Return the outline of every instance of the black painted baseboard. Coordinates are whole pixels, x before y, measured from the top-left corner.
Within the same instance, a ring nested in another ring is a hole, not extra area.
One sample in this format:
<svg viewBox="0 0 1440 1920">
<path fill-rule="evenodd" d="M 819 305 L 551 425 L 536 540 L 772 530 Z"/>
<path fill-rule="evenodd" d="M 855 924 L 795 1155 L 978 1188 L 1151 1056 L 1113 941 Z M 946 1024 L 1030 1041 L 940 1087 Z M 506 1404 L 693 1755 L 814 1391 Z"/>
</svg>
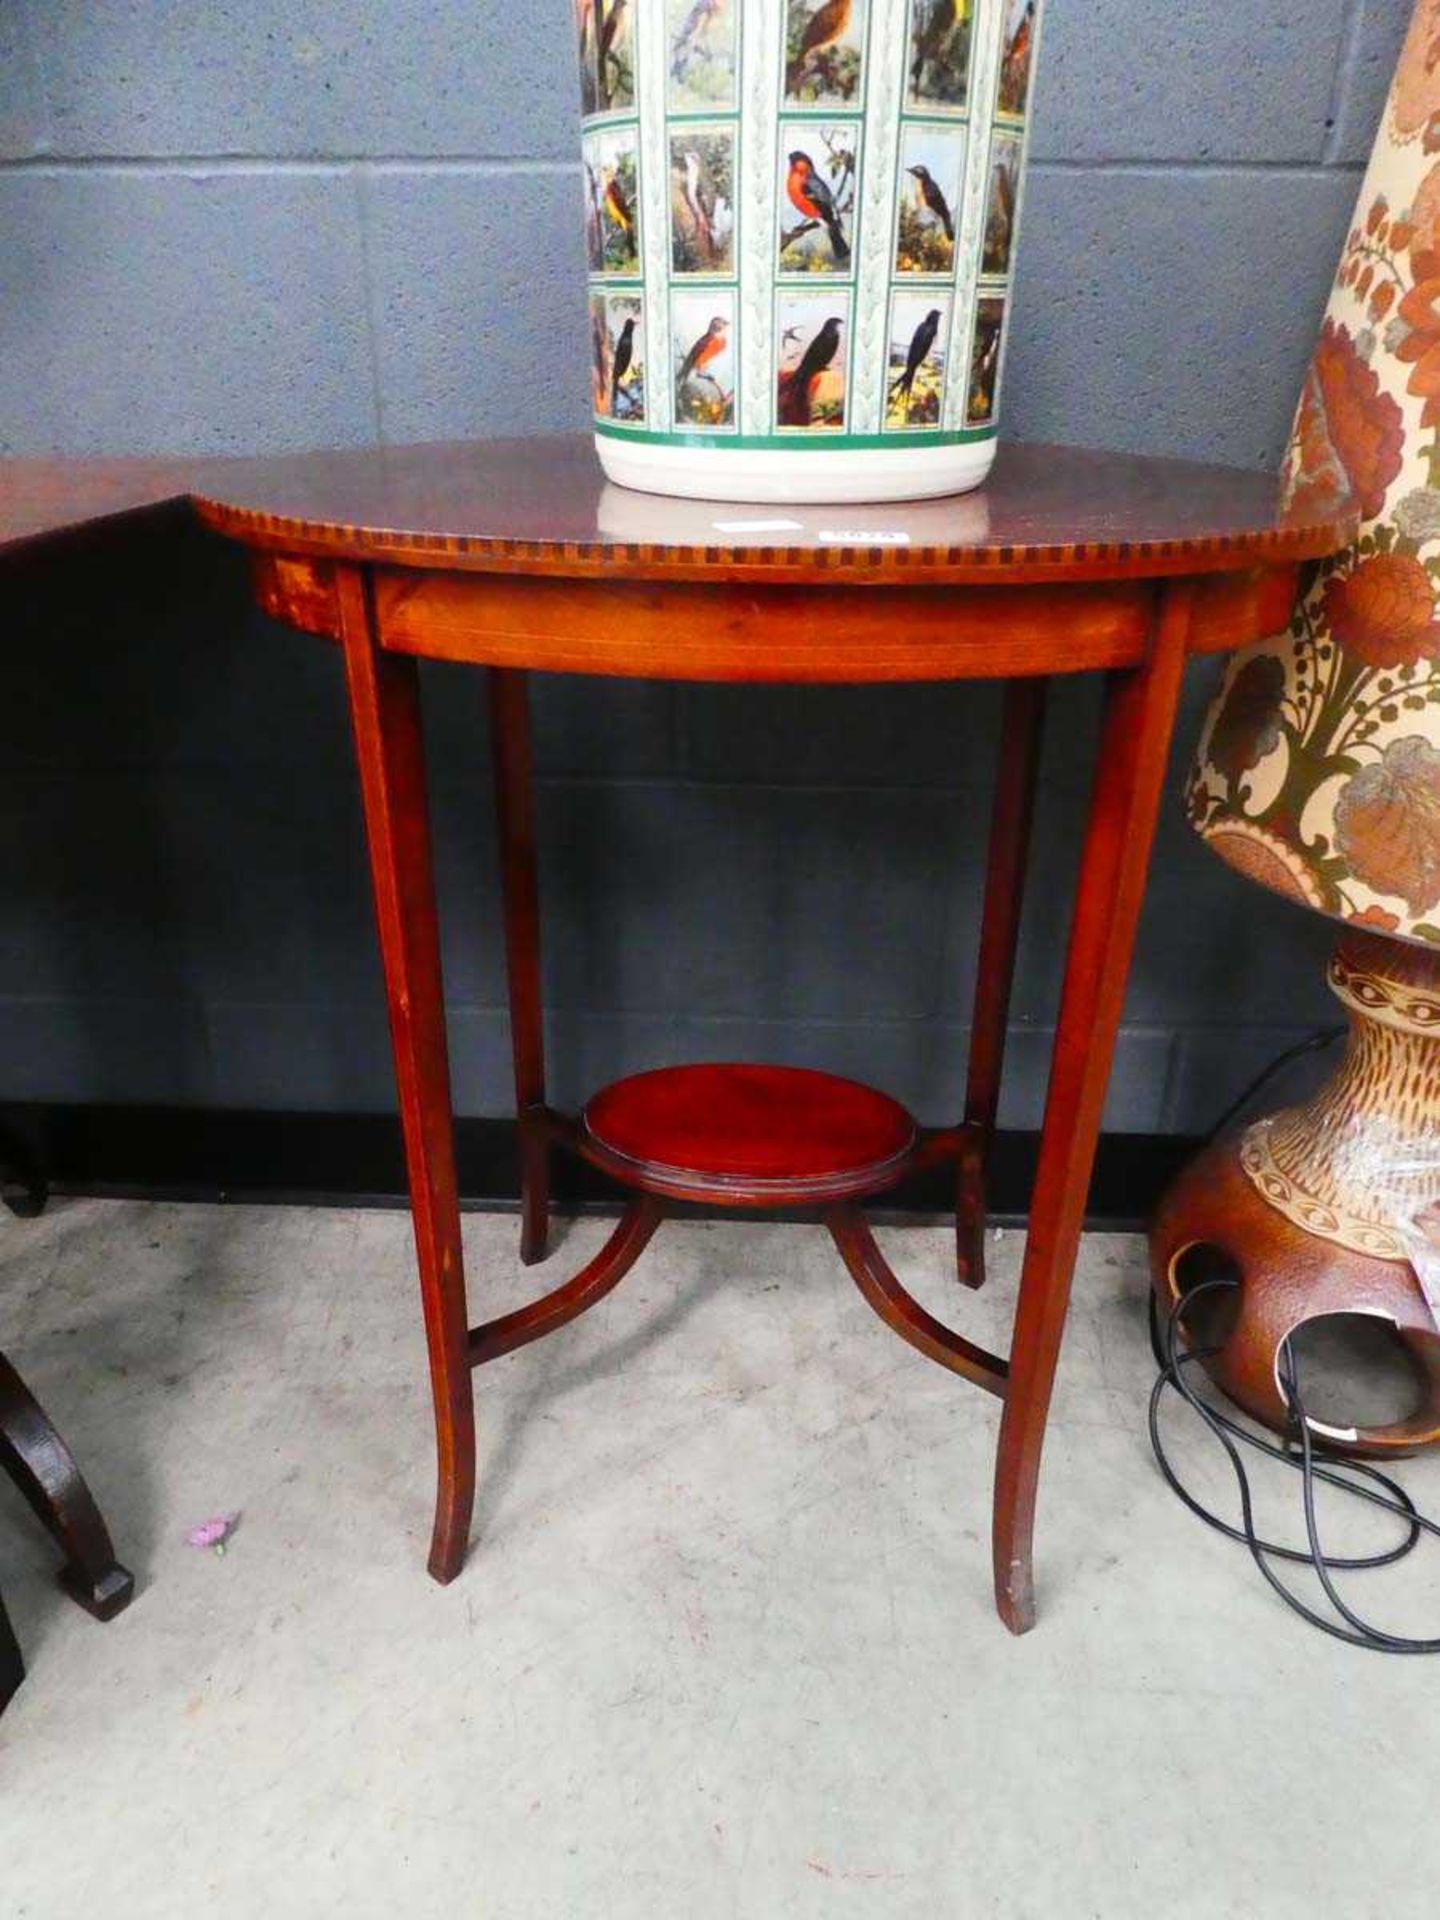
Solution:
<svg viewBox="0 0 1440 1920">
<path fill-rule="evenodd" d="M 405 1179 L 397 1120 L 389 1115 L 287 1113 L 140 1107 L 19 1105 L 0 1105 L 0 1127 L 12 1135 L 57 1193 L 203 1201 L 261 1201 L 298 1204 L 391 1205 L 403 1200 Z M 1172 1136 L 1118 1134 L 1102 1139 L 1087 1215 L 1093 1226 L 1134 1228 L 1143 1224 L 1166 1186 L 1200 1143 Z M 460 1188 L 467 1207 L 504 1209 L 518 1203 L 518 1164 L 513 1121 L 469 1118 L 456 1122 Z M 1039 1136 L 1014 1131 L 998 1136 L 990 1175 L 992 1215 L 999 1220 L 1023 1220 L 1034 1173 Z M 568 1153 L 555 1156 L 555 1198 L 562 1210 L 614 1206 L 620 1189 Z M 940 1167 L 895 1189 L 874 1209 L 882 1215 L 944 1215 L 953 1205 L 953 1172 Z"/>
</svg>

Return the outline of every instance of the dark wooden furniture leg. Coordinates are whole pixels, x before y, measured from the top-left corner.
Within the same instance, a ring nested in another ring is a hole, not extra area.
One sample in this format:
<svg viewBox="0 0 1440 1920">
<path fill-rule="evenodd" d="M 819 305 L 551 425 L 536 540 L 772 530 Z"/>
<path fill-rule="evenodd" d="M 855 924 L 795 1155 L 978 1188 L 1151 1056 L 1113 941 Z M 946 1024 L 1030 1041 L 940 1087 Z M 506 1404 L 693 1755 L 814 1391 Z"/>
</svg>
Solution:
<svg viewBox="0 0 1440 1920">
<path fill-rule="evenodd" d="M 1149 653 L 1140 667 L 1111 675 L 1074 911 L 1015 1326 L 998 1450 L 993 1521 L 994 1578 L 998 1611 L 1011 1632 L 1023 1633 L 1034 1624 L 1033 1530 L 1040 1461 L 1053 1382 L 1157 817 L 1188 642 L 1194 595 L 1191 584 L 1178 580 L 1161 589 Z"/>
<path fill-rule="evenodd" d="M 430 1364 L 437 1434 L 438 1492 L 428 1570 L 442 1584 L 456 1577 L 464 1561 L 474 1496 L 475 1430 L 438 925 L 434 889 L 417 667 L 414 658 L 382 652 L 378 646 L 368 574 L 358 567 L 342 567 L 337 575 L 341 630 L 382 953 Z"/>
<path fill-rule="evenodd" d="M 11 1213 L 20 1218 L 34 1218 L 43 1213 L 49 1198 L 48 1182 L 35 1155 L 19 1136 L 6 1129 L 0 1131 L 0 1197 Z"/>
<path fill-rule="evenodd" d="M 539 903 L 533 798 L 533 768 L 527 674 L 519 670 L 491 668 L 489 674 L 498 835 L 503 896 L 508 986 L 520 1158 L 522 1206 L 521 1259 L 526 1265 L 541 1262 L 548 1251 L 550 1183 L 549 1118 L 545 1109 L 545 1068 L 541 988 Z"/>
<path fill-rule="evenodd" d="M 2 1714 L 24 1680 L 25 1671 L 19 1646 L 3 1602 L 3 1596 L 0 1596 L 0 1714 Z"/>
<path fill-rule="evenodd" d="M 1045 679 L 1015 679 L 1006 686 L 996 789 L 992 813 L 967 1078 L 963 1143 L 958 1160 L 957 1223 L 957 1275 L 962 1284 L 978 1289 L 984 1282 L 985 1176 L 997 1121 L 1005 1046 L 1029 852 L 1047 688 Z"/>
<path fill-rule="evenodd" d="M 133 1596 L 133 1577 L 117 1560 L 108 1529 L 68 1447 L 5 1356 L 0 1353 L 0 1466 L 8 1473 L 65 1556 L 60 1583 L 77 1602 L 98 1619 L 108 1620 L 124 1608 Z"/>
</svg>

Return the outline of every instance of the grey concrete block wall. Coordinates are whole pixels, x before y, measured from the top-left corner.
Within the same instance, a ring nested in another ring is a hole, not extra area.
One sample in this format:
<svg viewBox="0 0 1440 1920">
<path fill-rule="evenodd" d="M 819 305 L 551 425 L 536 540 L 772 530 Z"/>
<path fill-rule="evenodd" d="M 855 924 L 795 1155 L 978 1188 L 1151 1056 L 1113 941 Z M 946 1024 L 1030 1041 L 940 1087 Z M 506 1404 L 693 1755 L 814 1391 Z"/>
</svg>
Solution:
<svg viewBox="0 0 1440 1920">
<path fill-rule="evenodd" d="M 581 426 L 586 382 L 569 0 L 230 1 L 0 0 L 0 447 L 7 451 L 269 450 Z M 0 1097 L 352 1109 L 390 1104 L 386 1038 L 338 665 L 328 650 L 255 614 L 236 555 L 183 525 L 114 545 L 103 568 L 34 570 L 6 588 L 7 684 L 1 711 Z M 995 710 L 994 690 L 955 688 L 860 693 L 585 684 L 556 678 L 536 687 L 554 1092 L 569 1101 L 611 1074 L 669 1058 L 761 1054 L 864 1074 L 943 1118 L 959 1099 Z M 1222 9 L 1140 0 L 1051 0 L 1006 414 L 1011 433 L 1272 466 L 1278 458 L 1410 0 L 1236 0 Z M 1130 1130 L 1198 1130 L 1270 1054 L 1334 1015 L 1319 978 L 1328 928 L 1232 877 L 1195 846 L 1171 798 L 1158 852 L 1107 1121 Z M 458 1105 L 467 1112 L 506 1111 L 508 1064 L 480 677 L 434 670 L 426 682 Z M 1040 1108 L 1095 715 L 1095 689 L 1071 685 L 1055 698 L 1017 997 L 1007 1123 L 1033 1126 Z M 1181 734 L 1191 739 L 1214 670 L 1195 669 Z"/>
</svg>

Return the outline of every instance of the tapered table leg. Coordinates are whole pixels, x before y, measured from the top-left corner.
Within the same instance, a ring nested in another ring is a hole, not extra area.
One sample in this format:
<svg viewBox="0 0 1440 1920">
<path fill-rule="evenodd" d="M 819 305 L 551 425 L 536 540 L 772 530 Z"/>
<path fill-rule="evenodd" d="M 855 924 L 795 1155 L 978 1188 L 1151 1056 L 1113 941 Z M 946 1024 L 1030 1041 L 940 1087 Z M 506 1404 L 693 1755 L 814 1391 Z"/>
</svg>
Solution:
<svg viewBox="0 0 1440 1920">
<path fill-rule="evenodd" d="M 416 660 L 379 650 L 368 579 L 362 568 L 346 567 L 338 576 L 343 644 L 383 962 L 428 1347 L 437 1436 L 438 1488 L 429 1570 L 442 1584 L 456 1577 L 465 1558 L 474 1495 L 475 1429 L 438 926 L 433 875 Z"/>
<path fill-rule="evenodd" d="M 107 1526 L 69 1448 L 8 1360 L 0 1353 L 0 1468 L 7 1472 L 64 1555 L 61 1583 L 76 1601 L 96 1617 L 106 1621 L 122 1610 L 133 1596 L 133 1576 L 118 1562 Z"/>
<path fill-rule="evenodd" d="M 1040 1460 L 1056 1365 L 1155 828 L 1184 666 L 1194 589 L 1183 580 L 1162 588 L 1148 659 L 1141 667 L 1110 677 L 1100 755 L 1092 794 L 1058 1021 L 998 1450 L 993 1521 L 994 1575 L 998 1611 L 1013 1633 L 1034 1625 L 1033 1530 Z"/>
<path fill-rule="evenodd" d="M 545 1104 L 545 1069 L 541 991 L 539 898 L 533 800 L 533 772 L 527 674 L 493 667 L 489 672 L 497 818 L 504 911 L 508 990 L 520 1156 L 522 1207 L 521 1258 L 526 1265 L 543 1261 L 549 1248 L 550 1140 Z"/>
<path fill-rule="evenodd" d="M 1044 679 L 1020 679 L 1007 683 L 989 843 L 966 1089 L 965 1122 L 969 1137 L 958 1158 L 957 1213 L 957 1276 L 964 1285 L 977 1288 L 984 1284 L 985 1176 L 996 1124 L 1030 843 L 1047 687 Z"/>
<path fill-rule="evenodd" d="M 3 1596 L 0 1596 L 0 1714 L 4 1711 L 26 1676 L 20 1649 L 3 1602 Z"/>
</svg>

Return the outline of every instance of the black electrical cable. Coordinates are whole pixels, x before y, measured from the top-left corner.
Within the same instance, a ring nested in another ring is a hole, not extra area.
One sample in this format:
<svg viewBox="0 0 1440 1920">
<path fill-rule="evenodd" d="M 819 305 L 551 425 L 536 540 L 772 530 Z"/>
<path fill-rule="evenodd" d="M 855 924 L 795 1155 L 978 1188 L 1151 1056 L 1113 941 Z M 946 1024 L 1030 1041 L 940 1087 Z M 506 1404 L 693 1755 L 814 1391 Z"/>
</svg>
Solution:
<svg viewBox="0 0 1440 1920">
<path fill-rule="evenodd" d="M 1260 1092 L 1282 1071 L 1293 1062 L 1309 1054 L 1324 1051 L 1346 1036 L 1348 1029 L 1345 1025 L 1317 1029 L 1300 1042 L 1285 1050 L 1267 1064 L 1221 1114 L 1204 1137 L 1203 1145 L 1208 1146 L 1246 1109 Z"/>
<path fill-rule="evenodd" d="M 1280 1344 L 1279 1376 L 1299 1451 L 1245 1427 L 1200 1397 L 1186 1379 L 1186 1369 L 1213 1355 L 1215 1348 L 1179 1349 L 1180 1326 L 1185 1313 L 1204 1295 L 1236 1289 L 1240 1283 L 1229 1276 L 1199 1282 L 1179 1298 L 1170 1313 L 1162 1346 L 1153 1295 L 1151 1299 L 1151 1336 L 1160 1370 L 1149 1400 L 1149 1428 L 1152 1447 L 1164 1479 L 1187 1507 L 1215 1531 L 1246 1545 L 1264 1578 L 1290 1609 L 1332 1637 L 1367 1650 L 1420 1655 L 1440 1652 L 1440 1638 L 1408 1638 L 1374 1626 L 1345 1603 L 1331 1577 L 1334 1571 L 1356 1571 L 1392 1565 L 1410 1553 L 1425 1532 L 1440 1537 L 1440 1524 L 1421 1514 L 1403 1487 L 1376 1468 L 1317 1447 L 1310 1429 L 1290 1338 Z M 1224 1448 L 1235 1476 L 1241 1509 L 1241 1526 L 1235 1527 L 1205 1507 L 1180 1481 L 1160 1438 L 1159 1413 L 1167 1388 L 1176 1391 Z M 1405 1537 L 1397 1546 L 1373 1555 L 1352 1557 L 1328 1555 L 1323 1548 L 1315 1505 L 1315 1484 L 1320 1481 L 1394 1514 L 1405 1524 Z M 1255 1529 L 1250 1483 L 1241 1455 L 1242 1444 L 1301 1473 L 1307 1550 L 1263 1540 Z M 1329 1618 L 1313 1609 L 1280 1578 L 1270 1561 L 1282 1560 L 1311 1566 L 1339 1619 Z"/>
</svg>

